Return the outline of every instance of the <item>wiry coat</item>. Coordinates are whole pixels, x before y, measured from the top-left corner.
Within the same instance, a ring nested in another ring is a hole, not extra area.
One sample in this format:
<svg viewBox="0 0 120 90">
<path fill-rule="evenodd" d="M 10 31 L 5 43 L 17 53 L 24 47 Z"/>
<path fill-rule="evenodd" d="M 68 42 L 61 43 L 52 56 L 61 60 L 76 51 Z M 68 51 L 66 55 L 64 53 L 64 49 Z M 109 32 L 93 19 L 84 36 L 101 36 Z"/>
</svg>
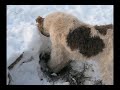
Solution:
<svg viewBox="0 0 120 90">
<path fill-rule="evenodd" d="M 67 63 L 71 60 L 94 60 L 98 62 L 101 70 L 100 70 L 102 75 L 103 81 L 106 84 L 113 84 L 113 27 L 111 24 L 107 25 L 103 25 L 99 26 L 96 25 L 94 26 L 84 23 L 76 18 L 76 17 L 70 14 L 65 13 L 61 12 L 54 12 L 56 13 L 52 13 L 45 17 L 44 21 L 43 22 L 40 22 L 39 21 L 44 18 L 38 17 L 36 20 L 38 23 L 39 30 L 45 35 L 50 37 L 52 44 L 51 58 L 49 62 L 48 63 L 49 68 L 54 72 L 58 72 L 67 65 Z M 41 24 L 41 23 L 42 23 L 42 27 Z M 42 28 L 44 29 L 41 29 Z"/>
</svg>

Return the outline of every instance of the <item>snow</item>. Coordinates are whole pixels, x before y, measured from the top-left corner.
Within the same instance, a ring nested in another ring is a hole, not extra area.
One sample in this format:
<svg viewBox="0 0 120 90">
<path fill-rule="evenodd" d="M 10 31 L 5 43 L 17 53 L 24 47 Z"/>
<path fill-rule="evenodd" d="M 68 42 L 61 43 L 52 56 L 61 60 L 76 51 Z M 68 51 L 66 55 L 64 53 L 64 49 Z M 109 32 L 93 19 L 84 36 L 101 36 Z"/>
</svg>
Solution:
<svg viewBox="0 0 120 90">
<path fill-rule="evenodd" d="M 41 73 L 38 73 L 39 67 L 40 69 L 40 65 L 38 65 L 39 57 L 39 53 L 50 49 L 50 42 L 49 38 L 45 37 L 39 33 L 39 32 L 37 29 L 35 19 L 38 17 L 36 16 L 40 16 L 44 17 L 50 13 L 53 12 L 57 11 L 68 12 L 74 15 L 79 19 L 87 23 L 95 25 L 96 24 L 108 24 L 113 23 L 113 6 L 111 5 L 7 5 L 7 67 L 12 63 L 24 52 L 24 55 L 22 59 L 19 63 L 14 69 L 8 72 L 11 74 L 13 80 L 11 83 L 11 84 L 20 85 L 42 85 L 46 84 L 49 85 L 53 83 L 48 82 L 41 71 L 39 71 Z M 68 85 L 69 85 L 69 82 L 62 81 L 57 80 L 59 81 L 55 83 L 61 85 L 63 84 Z M 97 73 L 91 76 L 94 76 L 95 78 L 99 78 L 99 74 Z M 31 57 L 33 57 L 32 61 L 29 61 L 27 62 Z M 94 66 L 92 67 L 96 69 L 97 66 Z M 41 81 L 40 79 L 42 76 L 43 80 Z M 89 63 L 95 63 L 93 62 L 89 61 L 91 62 Z M 80 63 L 78 66 L 81 65 Z M 24 63 L 23 62 L 27 61 Z M 22 62 L 23 64 L 21 65 Z"/>
</svg>

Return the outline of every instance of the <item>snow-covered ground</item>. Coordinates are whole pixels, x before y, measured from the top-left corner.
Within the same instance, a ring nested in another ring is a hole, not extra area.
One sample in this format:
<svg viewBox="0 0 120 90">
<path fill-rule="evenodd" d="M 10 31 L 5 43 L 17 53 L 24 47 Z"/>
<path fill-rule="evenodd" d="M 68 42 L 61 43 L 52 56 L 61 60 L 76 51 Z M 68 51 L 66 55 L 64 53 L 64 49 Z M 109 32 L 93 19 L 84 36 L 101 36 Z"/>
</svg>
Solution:
<svg viewBox="0 0 120 90">
<path fill-rule="evenodd" d="M 35 19 L 38 17 L 36 16 L 40 16 L 44 17 L 50 13 L 53 12 L 57 11 L 68 12 L 74 15 L 79 19 L 87 23 L 95 25 L 106 24 L 114 23 L 113 22 L 113 6 L 111 5 L 7 5 L 7 68 L 12 63 L 24 52 L 23 57 L 19 63 L 11 70 L 8 71 L 12 78 L 12 80 L 10 84 L 19 85 L 42 85 L 46 84 L 50 85 L 54 83 L 49 82 L 40 69 L 39 60 L 39 54 L 44 51 L 49 50 L 50 44 L 49 38 L 45 37 L 38 32 Z M 55 84 L 69 84 L 69 82 L 66 82 L 62 80 L 58 80 Z M 94 74 L 94 77 L 98 79 L 99 77 L 98 73 Z M 87 84 L 91 84 L 91 82 L 87 82 Z M 74 66 L 78 66 L 77 65 L 76 63 Z M 95 63 L 91 61 L 90 63 Z M 93 68 L 97 68 L 95 67 L 93 66 Z M 80 64 L 78 65 L 79 66 L 80 66 Z M 43 80 L 40 79 L 42 78 Z"/>
</svg>

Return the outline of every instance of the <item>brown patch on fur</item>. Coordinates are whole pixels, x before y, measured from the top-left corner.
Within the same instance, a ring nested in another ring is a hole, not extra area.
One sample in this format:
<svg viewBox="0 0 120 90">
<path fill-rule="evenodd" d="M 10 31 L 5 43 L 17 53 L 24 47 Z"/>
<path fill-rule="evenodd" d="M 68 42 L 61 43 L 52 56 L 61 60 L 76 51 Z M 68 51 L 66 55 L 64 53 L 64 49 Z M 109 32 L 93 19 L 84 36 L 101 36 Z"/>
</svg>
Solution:
<svg viewBox="0 0 120 90">
<path fill-rule="evenodd" d="M 45 18 L 43 18 L 40 16 L 38 16 L 36 20 L 36 22 L 38 22 L 42 27 L 44 19 Z"/>
<path fill-rule="evenodd" d="M 45 32 L 43 26 L 44 18 L 43 18 L 40 16 L 38 16 L 36 20 L 36 22 L 39 24 L 37 26 L 39 30 L 41 33 L 42 34 L 47 37 L 51 36 L 50 35 L 46 33 Z"/>
<path fill-rule="evenodd" d="M 69 45 L 72 51 L 78 48 L 79 48 L 79 41 L 83 41 L 84 38 L 83 37 L 87 35 L 89 35 L 90 31 L 89 28 L 90 30 L 90 28 L 82 26 L 82 27 L 77 28 L 72 32 L 70 31 L 67 37 L 68 47 Z M 88 30 L 88 32 L 84 32 L 83 30 Z M 80 36 L 80 33 L 82 33 L 82 36 Z M 81 30 L 81 32 L 78 31 Z"/>
<path fill-rule="evenodd" d="M 83 54 L 85 56 L 89 57 L 97 55 L 99 52 L 103 52 L 102 51 L 105 46 L 105 45 L 102 39 L 99 39 L 101 38 L 97 36 L 93 37 L 90 37 L 90 28 L 88 27 L 82 26 L 75 29 L 75 30 L 71 32 L 71 30 L 69 33 L 67 37 L 67 43 L 69 47 L 70 47 L 72 51 L 76 49 L 79 49 L 79 52 Z"/>
<path fill-rule="evenodd" d="M 107 30 L 110 29 L 114 28 L 113 27 L 113 25 L 111 24 L 107 25 L 99 25 L 101 26 L 96 25 L 95 28 L 95 29 L 99 31 L 99 33 L 103 34 L 101 35 L 106 35 L 107 34 Z"/>
</svg>

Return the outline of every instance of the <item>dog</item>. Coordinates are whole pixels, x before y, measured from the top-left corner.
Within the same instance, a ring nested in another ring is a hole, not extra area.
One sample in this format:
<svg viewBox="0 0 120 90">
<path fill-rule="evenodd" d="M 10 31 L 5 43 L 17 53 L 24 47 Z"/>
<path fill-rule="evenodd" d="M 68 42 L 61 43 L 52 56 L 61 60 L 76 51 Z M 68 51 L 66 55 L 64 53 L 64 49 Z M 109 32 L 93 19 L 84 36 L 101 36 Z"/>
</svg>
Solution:
<svg viewBox="0 0 120 90">
<path fill-rule="evenodd" d="M 54 72 L 57 73 L 67 65 L 69 61 L 74 60 L 95 60 L 99 64 L 101 75 L 104 84 L 105 83 L 107 85 L 113 85 L 113 26 L 112 24 L 104 25 L 93 25 L 87 24 L 81 21 L 76 17 L 75 16 L 68 13 L 62 12 L 53 12 L 55 13 L 51 13 L 44 18 L 43 18 L 40 16 L 38 16 L 36 20 L 38 29 L 43 35 L 50 38 L 52 44 L 51 49 L 51 58 L 48 62 L 47 64 L 50 69 Z"/>
</svg>

